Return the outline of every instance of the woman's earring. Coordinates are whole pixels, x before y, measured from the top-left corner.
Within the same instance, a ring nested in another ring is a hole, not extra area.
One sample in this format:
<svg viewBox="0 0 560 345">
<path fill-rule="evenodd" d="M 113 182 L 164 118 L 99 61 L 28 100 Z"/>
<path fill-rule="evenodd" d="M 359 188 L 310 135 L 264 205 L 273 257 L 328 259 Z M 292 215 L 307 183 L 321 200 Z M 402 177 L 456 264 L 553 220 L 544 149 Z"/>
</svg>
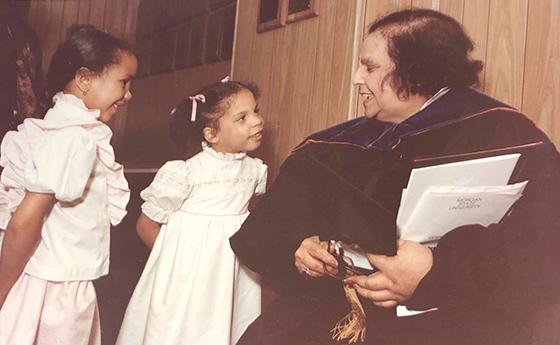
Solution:
<svg viewBox="0 0 560 345">
<path fill-rule="evenodd" d="M 80 85 L 80 84 L 77 83 L 75 84 L 77 88 L 81 91 L 82 95 L 85 96 L 87 95 L 88 91 L 87 89 L 83 89 Z"/>
</svg>

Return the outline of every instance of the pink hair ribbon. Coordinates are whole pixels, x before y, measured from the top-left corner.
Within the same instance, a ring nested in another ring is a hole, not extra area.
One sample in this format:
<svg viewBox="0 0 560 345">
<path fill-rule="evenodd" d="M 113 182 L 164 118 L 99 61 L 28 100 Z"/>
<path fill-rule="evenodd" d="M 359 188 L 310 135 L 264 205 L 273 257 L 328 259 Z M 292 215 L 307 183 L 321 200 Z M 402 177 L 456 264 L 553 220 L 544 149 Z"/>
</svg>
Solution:
<svg viewBox="0 0 560 345">
<path fill-rule="evenodd" d="M 189 99 L 192 100 L 192 107 L 191 118 L 191 122 L 195 122 L 196 120 L 197 105 L 197 101 L 202 102 L 200 103 L 205 103 L 205 96 L 202 94 L 198 94 L 194 96 L 189 96 Z"/>
</svg>

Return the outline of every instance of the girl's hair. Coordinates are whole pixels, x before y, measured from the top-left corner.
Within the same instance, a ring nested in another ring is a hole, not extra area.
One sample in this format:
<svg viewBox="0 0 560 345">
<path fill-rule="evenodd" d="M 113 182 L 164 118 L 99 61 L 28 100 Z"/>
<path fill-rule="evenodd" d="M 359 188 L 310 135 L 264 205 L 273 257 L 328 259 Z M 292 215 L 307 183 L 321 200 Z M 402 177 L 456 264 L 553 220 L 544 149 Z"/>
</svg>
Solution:
<svg viewBox="0 0 560 345">
<path fill-rule="evenodd" d="M 394 71 L 389 75 L 392 79 L 392 83 L 399 96 L 406 98 L 411 94 L 417 94 L 430 97 L 445 86 L 458 87 L 476 85 L 479 81 L 478 74 L 482 69 L 483 65 L 481 61 L 472 59 L 469 56 L 473 49 L 473 43 L 461 26 L 456 20 L 442 13 L 428 9 L 407 9 L 392 13 L 375 21 L 369 28 L 368 34 L 379 33 L 386 39 L 387 43 L 388 54 L 395 66 Z"/>
<path fill-rule="evenodd" d="M 205 102 L 197 101 L 196 117 L 195 121 L 191 121 L 191 117 L 193 101 L 188 97 L 180 102 L 171 112 L 170 131 L 170 135 L 178 149 L 182 152 L 186 152 L 189 156 L 193 155 L 201 150 L 201 142 L 204 141 L 203 129 L 207 127 L 218 129 L 218 121 L 225 113 L 232 103 L 235 96 L 243 90 L 247 90 L 252 93 L 256 101 L 259 97 L 260 93 L 257 85 L 249 82 L 229 81 L 222 81 L 207 86 L 195 92 L 192 96 L 202 94 L 205 98 Z"/>
<path fill-rule="evenodd" d="M 49 99 L 58 92 L 64 89 L 67 84 L 74 78 L 76 73 L 80 68 L 84 67 L 95 73 L 101 74 L 107 67 L 120 63 L 121 53 L 135 54 L 126 42 L 98 29 L 91 25 L 72 25 L 67 32 L 67 40 L 62 43 L 57 49 L 51 59 L 47 75 L 47 88 Z"/>
</svg>

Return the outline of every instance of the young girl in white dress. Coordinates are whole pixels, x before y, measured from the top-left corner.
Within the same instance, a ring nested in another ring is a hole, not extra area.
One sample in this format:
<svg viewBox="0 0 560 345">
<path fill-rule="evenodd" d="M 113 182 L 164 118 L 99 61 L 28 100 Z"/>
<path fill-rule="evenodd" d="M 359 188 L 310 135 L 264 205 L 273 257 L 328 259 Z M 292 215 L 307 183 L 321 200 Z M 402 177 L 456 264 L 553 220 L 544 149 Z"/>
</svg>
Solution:
<svg viewBox="0 0 560 345">
<path fill-rule="evenodd" d="M 96 295 L 92 281 L 108 273 L 110 224 L 117 225 L 125 214 L 130 192 L 121 165 L 116 163 L 110 140 L 112 133 L 106 123 L 115 115 L 118 107 L 131 99 L 130 85 L 137 68 L 137 59 L 124 42 L 92 27 L 75 28 L 68 40 L 61 44 L 52 58 L 48 75 L 49 92 L 54 95 L 54 105 L 42 119 L 26 119 L 17 131 L 8 132 L 2 141 L 0 163 L 3 168 L 0 186 L 0 236 L 3 240 L 0 257 L 0 345 L 100 345 L 100 327 Z"/>
<path fill-rule="evenodd" d="M 260 313 L 261 292 L 258 277 L 239 263 L 229 245 L 229 237 L 235 233 L 248 215 L 248 205 L 251 197 L 265 192 L 267 166 L 259 159 L 249 157 L 246 153 L 259 148 L 262 139 L 263 119 L 258 113 L 257 88 L 250 84 L 223 80 L 207 87 L 180 103 L 172 112 L 171 135 L 180 148 L 188 152 L 194 145 L 199 152 L 186 161 L 169 161 L 161 167 L 150 186 L 141 192 L 144 202 L 137 226 L 138 235 L 152 249 L 145 268 L 129 303 L 117 342 L 120 345 L 160 345 L 183 344 L 226 345 L 235 344 L 247 327 Z"/>
</svg>

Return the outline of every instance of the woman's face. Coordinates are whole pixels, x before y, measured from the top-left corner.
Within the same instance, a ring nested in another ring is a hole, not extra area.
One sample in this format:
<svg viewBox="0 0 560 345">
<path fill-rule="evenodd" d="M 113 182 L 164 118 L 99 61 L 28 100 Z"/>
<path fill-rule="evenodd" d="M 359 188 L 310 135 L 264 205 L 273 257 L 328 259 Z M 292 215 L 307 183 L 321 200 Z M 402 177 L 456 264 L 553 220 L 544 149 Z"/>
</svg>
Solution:
<svg viewBox="0 0 560 345">
<path fill-rule="evenodd" d="M 368 35 L 362 44 L 359 55 L 359 66 L 355 72 L 353 78 L 354 85 L 358 86 L 360 95 L 364 98 L 363 105 L 365 109 L 365 116 L 370 118 L 374 117 L 381 121 L 397 123 L 401 122 L 415 112 L 408 100 L 400 100 L 392 85 L 392 79 L 389 75 L 394 69 L 394 64 L 388 54 L 386 39 L 379 32 L 375 32 Z"/>
</svg>

